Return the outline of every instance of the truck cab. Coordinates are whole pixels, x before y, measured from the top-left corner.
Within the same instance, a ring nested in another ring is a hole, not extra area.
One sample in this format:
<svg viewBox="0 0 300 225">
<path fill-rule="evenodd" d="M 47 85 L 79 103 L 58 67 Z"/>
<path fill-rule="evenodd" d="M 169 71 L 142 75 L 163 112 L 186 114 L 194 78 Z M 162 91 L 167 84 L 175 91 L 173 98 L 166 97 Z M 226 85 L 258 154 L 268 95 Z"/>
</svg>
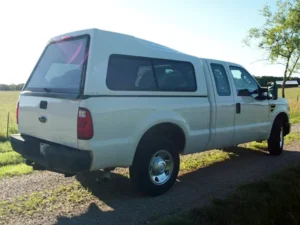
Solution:
<svg viewBox="0 0 300 225">
<path fill-rule="evenodd" d="M 259 141 L 268 139 L 276 116 L 281 115 L 284 122 L 284 134 L 288 133 L 289 127 L 289 112 L 287 100 L 282 98 L 272 98 L 272 93 L 265 88 L 262 88 L 255 79 L 243 66 L 234 63 L 211 60 L 206 60 L 210 80 L 211 78 L 211 96 L 215 98 L 212 100 L 215 104 L 216 110 L 215 119 L 216 117 L 216 136 L 214 140 L 215 144 L 210 148 L 217 148 L 226 143 L 226 145 L 237 145 L 243 143 L 249 142 L 254 140 Z"/>
<path fill-rule="evenodd" d="M 267 88 L 262 88 L 244 67 L 235 63 L 192 56 L 161 45 L 132 36 L 96 29 L 89 29 L 60 35 L 53 38 L 45 48 L 21 92 L 17 106 L 17 117 L 19 133 L 11 136 L 12 149 L 21 154 L 33 168 L 51 171 L 68 175 L 117 167 L 129 167 L 131 180 L 140 192 L 153 197 L 167 192 L 175 183 L 180 167 L 180 155 L 193 153 L 218 148 L 223 148 L 252 141 L 268 141 L 270 155 L 281 155 L 285 137 L 290 131 L 288 102 L 284 99 L 271 96 Z"/>
</svg>

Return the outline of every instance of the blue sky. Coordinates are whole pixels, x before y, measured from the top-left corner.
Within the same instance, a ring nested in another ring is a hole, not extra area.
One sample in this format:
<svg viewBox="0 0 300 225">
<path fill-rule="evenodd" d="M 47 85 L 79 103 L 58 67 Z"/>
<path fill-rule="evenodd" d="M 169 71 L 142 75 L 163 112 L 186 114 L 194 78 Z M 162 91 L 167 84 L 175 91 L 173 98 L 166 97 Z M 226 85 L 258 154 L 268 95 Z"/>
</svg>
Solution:
<svg viewBox="0 0 300 225">
<path fill-rule="evenodd" d="M 265 20 L 259 15 L 259 11 L 267 2 L 274 8 L 276 0 L 234 0 L 230 1 L 214 0 L 196 0 L 176 1 L 166 0 L 162 1 L 156 0 L 113 0 L 109 1 L 75 0 L 69 0 L 59 1 L 55 0 L 31 1 L 12 0 L 0 2 L 0 17 L 2 32 L 0 39 L 0 56 L 1 64 L 0 83 L 20 83 L 26 81 L 43 49 L 51 37 L 71 31 L 89 28 L 96 28 L 128 34 L 165 45 L 186 53 L 201 57 L 219 59 L 239 63 L 246 67 L 250 73 L 257 75 L 271 75 L 280 76 L 284 73 L 282 66 L 266 65 L 268 62 L 251 63 L 264 57 L 264 53 L 256 48 L 243 47 L 242 41 L 250 27 L 261 26 Z"/>
</svg>

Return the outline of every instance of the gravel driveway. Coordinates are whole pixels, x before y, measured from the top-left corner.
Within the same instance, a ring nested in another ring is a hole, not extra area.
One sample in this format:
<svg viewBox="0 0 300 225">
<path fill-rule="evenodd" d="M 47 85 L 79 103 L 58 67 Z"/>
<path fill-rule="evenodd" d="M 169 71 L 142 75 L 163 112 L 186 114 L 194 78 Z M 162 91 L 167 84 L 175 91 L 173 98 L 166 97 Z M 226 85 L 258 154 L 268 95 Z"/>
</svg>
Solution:
<svg viewBox="0 0 300 225">
<path fill-rule="evenodd" d="M 58 212 L 51 215 L 43 215 L 33 216 L 28 220 L 24 221 L 24 218 L 11 218 L 10 224 L 75 224 L 98 224 L 113 225 L 152 224 L 164 216 L 176 214 L 194 207 L 198 207 L 210 203 L 211 199 L 215 197 L 224 197 L 235 189 L 239 185 L 261 179 L 284 168 L 300 162 L 300 142 L 296 142 L 286 146 L 283 154 L 278 157 L 273 157 L 263 152 L 250 150 L 240 147 L 228 150 L 237 154 L 239 156 L 226 161 L 209 166 L 179 177 L 178 181 L 170 191 L 164 195 L 154 198 L 140 196 L 134 192 L 128 178 L 115 174 L 112 180 L 99 184 L 95 179 L 65 178 L 61 175 L 56 174 L 49 172 L 42 172 L 20 177 L 11 178 L 0 181 L 0 200 L 7 199 L 26 193 L 34 191 L 54 189 L 57 185 L 72 183 L 77 180 L 81 181 L 82 185 L 88 187 L 97 198 L 97 200 L 73 209 L 67 214 Z M 293 131 L 300 130 L 300 123 L 297 126 L 293 127 Z"/>
</svg>

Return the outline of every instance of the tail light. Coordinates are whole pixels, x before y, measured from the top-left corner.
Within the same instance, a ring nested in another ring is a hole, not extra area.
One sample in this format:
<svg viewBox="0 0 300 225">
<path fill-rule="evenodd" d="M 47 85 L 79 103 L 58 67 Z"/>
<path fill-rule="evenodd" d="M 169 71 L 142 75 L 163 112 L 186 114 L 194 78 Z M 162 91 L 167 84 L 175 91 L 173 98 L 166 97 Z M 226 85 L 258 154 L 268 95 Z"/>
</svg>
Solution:
<svg viewBox="0 0 300 225">
<path fill-rule="evenodd" d="M 19 115 L 19 103 L 18 101 L 16 108 L 16 122 L 18 125 Z"/>
<path fill-rule="evenodd" d="M 92 138 L 93 136 L 93 125 L 92 118 L 90 113 L 87 109 L 83 108 L 79 108 L 77 122 L 77 135 L 78 139 L 80 139 L 87 140 Z"/>
</svg>

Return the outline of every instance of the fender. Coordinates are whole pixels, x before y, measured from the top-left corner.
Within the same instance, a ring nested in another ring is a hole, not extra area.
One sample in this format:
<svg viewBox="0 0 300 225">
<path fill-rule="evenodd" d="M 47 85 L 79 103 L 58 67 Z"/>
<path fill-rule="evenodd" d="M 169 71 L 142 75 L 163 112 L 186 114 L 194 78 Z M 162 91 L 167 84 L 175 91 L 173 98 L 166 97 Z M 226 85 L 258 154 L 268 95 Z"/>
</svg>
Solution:
<svg viewBox="0 0 300 225">
<path fill-rule="evenodd" d="M 183 132 L 185 137 L 188 137 L 190 132 L 190 128 L 188 124 L 184 118 L 179 114 L 173 111 L 160 111 L 150 115 L 147 119 L 144 120 L 139 124 L 137 126 L 139 129 L 136 130 L 134 134 L 134 144 L 135 152 L 137 148 L 139 143 L 143 136 L 147 131 L 153 127 L 162 123 L 171 123 L 181 128 Z M 185 148 L 186 150 L 186 146 L 185 145 Z M 188 143 L 185 144 L 187 145 Z"/>
<path fill-rule="evenodd" d="M 273 126 L 273 124 L 275 120 L 279 114 L 284 113 L 287 117 L 289 122 L 290 117 L 289 108 L 287 107 L 288 105 L 287 100 L 285 104 L 282 98 L 282 100 L 280 101 L 270 101 L 270 105 L 269 103 L 270 108 L 270 112 L 271 112 L 269 117 L 270 125 L 269 129 L 269 133 L 268 137 L 269 137 Z"/>
</svg>

